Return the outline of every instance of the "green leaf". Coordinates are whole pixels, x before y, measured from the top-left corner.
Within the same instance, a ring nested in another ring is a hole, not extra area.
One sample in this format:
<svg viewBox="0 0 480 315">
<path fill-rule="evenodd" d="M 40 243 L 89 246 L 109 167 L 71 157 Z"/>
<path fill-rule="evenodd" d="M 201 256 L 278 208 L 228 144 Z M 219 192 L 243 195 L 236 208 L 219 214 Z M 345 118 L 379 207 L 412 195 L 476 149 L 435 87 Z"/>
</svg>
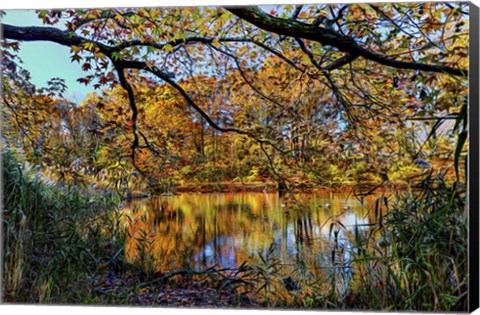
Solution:
<svg viewBox="0 0 480 315">
<path fill-rule="evenodd" d="M 466 129 L 467 119 L 466 114 L 467 116 L 467 102 L 465 102 L 460 110 L 454 126 L 454 131 L 458 130 L 458 128 L 462 122 L 462 120 L 464 124 L 463 128 L 464 130 Z"/>
<path fill-rule="evenodd" d="M 122 58 L 122 56 L 120 52 L 113 52 L 111 56 L 114 61 L 121 60 Z"/>
<path fill-rule="evenodd" d="M 189 165 L 186 166 L 181 169 L 181 172 L 185 174 L 186 173 L 190 170 L 191 166 Z"/>
<path fill-rule="evenodd" d="M 148 46 L 147 49 L 147 53 L 149 53 L 150 54 L 155 52 L 155 47 L 151 46 Z"/>
<path fill-rule="evenodd" d="M 83 59 L 82 58 L 80 55 L 76 54 L 75 54 L 71 56 L 71 61 L 74 62 L 74 61 L 79 62 Z"/>
<path fill-rule="evenodd" d="M 224 22 L 228 22 L 228 21 L 233 19 L 233 15 L 228 12 L 223 13 L 220 17 L 220 21 L 221 20 Z"/>
<path fill-rule="evenodd" d="M 41 10 L 37 11 L 38 13 L 38 17 L 42 19 L 44 19 L 48 14 L 48 10 Z"/>
<path fill-rule="evenodd" d="M 163 48 L 165 51 L 169 52 L 173 52 L 173 46 L 169 44 L 165 44 Z"/>
<path fill-rule="evenodd" d="M 455 151 L 454 160 L 454 164 L 456 175 L 457 181 L 459 181 L 459 160 L 461 152 L 468 136 L 466 129 L 459 134 L 458 141 Z"/>
<path fill-rule="evenodd" d="M 182 40 L 186 41 L 188 37 L 186 33 L 182 30 L 180 30 L 177 35 L 177 37 L 180 39 L 184 39 Z"/>
</svg>

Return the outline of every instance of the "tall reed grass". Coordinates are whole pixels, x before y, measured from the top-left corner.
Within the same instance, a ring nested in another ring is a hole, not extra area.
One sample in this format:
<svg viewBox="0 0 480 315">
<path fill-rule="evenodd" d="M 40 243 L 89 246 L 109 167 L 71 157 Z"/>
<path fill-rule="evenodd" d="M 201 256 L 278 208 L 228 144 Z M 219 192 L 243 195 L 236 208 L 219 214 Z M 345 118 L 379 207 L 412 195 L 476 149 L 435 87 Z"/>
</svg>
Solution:
<svg viewBox="0 0 480 315">
<path fill-rule="evenodd" d="M 287 299 L 270 302 L 276 305 L 311 307 L 312 308 L 393 310 L 450 311 L 466 311 L 468 307 L 468 239 L 466 199 L 466 190 L 456 183 L 448 184 L 438 177 L 427 174 L 416 188 L 395 191 L 391 196 L 382 195 L 378 197 L 371 210 L 375 213 L 376 221 L 369 229 L 357 225 L 351 234 L 349 246 L 345 246 L 350 258 L 349 268 L 343 270 L 335 267 L 334 261 L 345 258 L 345 252 L 332 250 L 332 273 L 325 273 L 325 279 L 318 279 L 309 283 L 302 283 L 302 287 L 309 287 L 309 293 L 301 295 L 295 294 L 296 299 Z M 331 232 L 336 247 L 335 228 Z"/>
<path fill-rule="evenodd" d="M 3 237 L 3 280 L 3 298 L 4 302 L 29 303 L 87 303 L 92 295 L 94 274 L 106 266 L 114 255 L 123 244 L 125 237 L 119 225 L 120 221 L 115 207 L 119 201 L 118 196 L 108 193 L 100 194 L 73 186 L 61 188 L 43 183 L 40 176 L 27 168 L 9 152 L 3 152 L 3 208 L 2 213 Z"/>
<path fill-rule="evenodd" d="M 352 289 L 355 294 L 355 303 L 377 309 L 392 310 L 467 311 L 468 275 L 468 252 L 467 243 L 468 237 L 466 199 L 466 192 L 455 184 L 449 185 L 439 178 L 435 178 L 428 174 L 416 189 L 404 192 L 398 192 L 388 200 L 384 195 L 376 203 L 378 217 L 377 224 L 365 237 L 356 232 L 356 255 L 355 264 L 360 270 L 359 276 L 352 285 Z"/>
</svg>

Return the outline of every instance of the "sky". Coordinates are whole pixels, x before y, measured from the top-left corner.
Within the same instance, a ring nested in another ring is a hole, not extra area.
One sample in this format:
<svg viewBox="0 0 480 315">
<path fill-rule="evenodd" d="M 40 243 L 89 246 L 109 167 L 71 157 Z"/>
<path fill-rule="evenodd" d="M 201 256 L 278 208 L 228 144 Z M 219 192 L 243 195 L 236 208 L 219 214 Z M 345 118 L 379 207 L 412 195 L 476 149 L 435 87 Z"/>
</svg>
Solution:
<svg viewBox="0 0 480 315">
<path fill-rule="evenodd" d="M 21 66 L 31 72 L 32 82 L 38 87 L 44 87 L 51 78 L 58 77 L 64 79 L 68 89 L 66 95 L 68 98 L 79 103 L 89 93 L 94 91 L 93 86 L 86 86 L 76 81 L 85 74 L 81 68 L 81 64 L 76 62 L 72 63 L 70 60 L 70 48 L 58 44 L 47 42 L 21 42 L 19 56 L 24 62 Z M 6 10 L 6 14 L 2 20 L 3 23 L 19 26 L 43 26 L 43 22 L 37 17 L 34 10 Z"/>
</svg>

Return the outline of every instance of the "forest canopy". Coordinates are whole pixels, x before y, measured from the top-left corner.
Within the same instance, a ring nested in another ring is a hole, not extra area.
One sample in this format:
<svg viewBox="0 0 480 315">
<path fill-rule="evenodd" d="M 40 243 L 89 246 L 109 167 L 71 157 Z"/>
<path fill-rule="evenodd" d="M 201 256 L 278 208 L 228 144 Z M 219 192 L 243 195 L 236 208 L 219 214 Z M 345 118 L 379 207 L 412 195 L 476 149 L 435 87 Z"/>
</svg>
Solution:
<svg viewBox="0 0 480 315">
<path fill-rule="evenodd" d="M 5 121 L 2 134 L 13 147 L 21 148 L 28 158 L 48 168 L 56 179 L 87 183 L 99 176 L 118 185 L 134 177 L 147 186 L 164 191 L 191 181 L 239 181 L 270 180 L 284 187 L 349 185 L 361 182 L 376 183 L 386 176 L 400 182 L 415 173 L 420 158 L 447 169 L 459 163 L 466 138 L 466 98 L 468 86 L 468 56 L 469 22 L 468 3 L 418 3 L 289 5 L 262 7 L 217 7 L 40 10 L 36 12 L 45 25 L 25 27 L 3 24 L 3 96 Z M 63 79 L 53 78 L 44 89 L 33 86 L 17 55 L 24 41 L 47 41 L 70 47 L 70 62 L 80 63 L 85 75 L 77 80 L 96 89 L 79 107 L 65 99 Z"/>
</svg>

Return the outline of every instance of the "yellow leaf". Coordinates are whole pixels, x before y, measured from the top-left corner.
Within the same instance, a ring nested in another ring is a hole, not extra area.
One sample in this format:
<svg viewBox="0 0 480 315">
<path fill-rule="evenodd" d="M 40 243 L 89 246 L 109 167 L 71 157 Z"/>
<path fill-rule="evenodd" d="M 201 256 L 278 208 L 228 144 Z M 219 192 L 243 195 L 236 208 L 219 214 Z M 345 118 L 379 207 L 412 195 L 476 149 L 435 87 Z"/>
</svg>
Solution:
<svg viewBox="0 0 480 315">
<path fill-rule="evenodd" d="M 85 42 L 87 43 L 83 43 L 83 45 L 85 48 L 86 49 L 90 51 L 92 51 L 94 49 L 95 45 L 93 42 Z"/>
<path fill-rule="evenodd" d="M 213 39 L 212 44 L 215 46 L 219 46 L 220 44 L 220 42 L 218 38 L 214 38 L 216 39 Z"/>
<path fill-rule="evenodd" d="M 96 58 L 100 59 L 104 59 L 106 57 L 105 54 L 104 54 L 100 52 L 97 52 L 94 54 Z"/>
<path fill-rule="evenodd" d="M 166 51 L 171 52 L 173 51 L 173 46 L 169 44 L 165 44 L 167 45 L 164 45 L 163 49 Z"/>
<path fill-rule="evenodd" d="M 71 49 L 74 53 L 77 53 L 81 51 L 82 50 L 84 49 L 78 46 L 73 45 L 72 44 Z"/>
</svg>

